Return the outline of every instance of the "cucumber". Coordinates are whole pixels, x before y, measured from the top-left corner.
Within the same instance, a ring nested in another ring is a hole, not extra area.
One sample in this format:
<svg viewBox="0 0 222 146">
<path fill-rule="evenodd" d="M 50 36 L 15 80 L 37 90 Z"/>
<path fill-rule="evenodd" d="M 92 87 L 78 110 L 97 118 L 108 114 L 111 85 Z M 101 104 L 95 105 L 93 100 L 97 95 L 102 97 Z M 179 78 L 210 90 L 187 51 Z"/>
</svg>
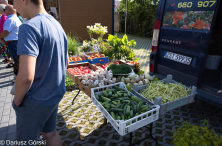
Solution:
<svg viewBox="0 0 222 146">
<path fill-rule="evenodd" d="M 109 97 L 113 96 L 112 95 L 112 91 L 109 91 L 108 94 Z"/>
<path fill-rule="evenodd" d="M 124 115 L 121 116 L 122 120 L 125 120 Z"/>
<path fill-rule="evenodd" d="M 124 93 L 123 97 L 124 95 L 124 97 L 128 97 L 127 93 Z"/>
<path fill-rule="evenodd" d="M 117 119 L 118 115 L 119 116 L 117 112 L 115 115 Z"/>
<path fill-rule="evenodd" d="M 141 99 L 135 96 L 130 97 L 132 98 L 132 100 L 138 103 L 140 102 L 144 103 L 145 102 Z"/>
<path fill-rule="evenodd" d="M 142 109 L 146 107 L 148 105 L 142 105 L 141 108 Z"/>
<path fill-rule="evenodd" d="M 120 108 L 123 109 L 126 103 L 123 103 Z"/>
<path fill-rule="evenodd" d="M 121 93 L 117 92 L 116 95 L 117 93 L 118 97 L 121 97 L 123 95 Z"/>
<path fill-rule="evenodd" d="M 126 103 L 130 103 L 130 100 L 124 100 L 121 102 Z"/>
<path fill-rule="evenodd" d="M 113 104 L 118 105 L 118 103 L 114 101 L 112 101 Z"/>
<path fill-rule="evenodd" d="M 127 91 L 128 97 L 131 97 L 131 95 L 129 91 L 128 93 Z"/>
<path fill-rule="evenodd" d="M 146 111 L 149 107 L 148 103 L 147 105 L 144 105 L 146 106 L 142 108 L 141 106 L 141 111 Z"/>
<path fill-rule="evenodd" d="M 121 117 L 119 116 L 118 115 L 117 120 L 121 120 Z"/>
<path fill-rule="evenodd" d="M 99 96 L 96 94 L 95 93 L 95 97 L 98 101 L 99 100 Z"/>
<path fill-rule="evenodd" d="M 111 103 L 111 108 L 118 108 L 120 106 L 112 104 Z"/>
<path fill-rule="evenodd" d="M 105 91 L 103 91 L 103 95 L 106 97 L 108 97 L 108 93 Z"/>
<path fill-rule="evenodd" d="M 121 116 L 124 114 L 121 112 L 117 113 Z"/>
<path fill-rule="evenodd" d="M 111 107 L 110 112 L 123 112 L 123 109 L 117 108 L 112 108 Z"/>
<path fill-rule="evenodd" d="M 128 104 L 127 102 L 123 108 L 128 108 L 126 107 L 130 105 Z"/>
<path fill-rule="evenodd" d="M 102 100 L 105 101 L 112 101 L 110 99 L 105 97 L 101 97 Z"/>
<path fill-rule="evenodd" d="M 116 116 L 115 116 L 114 112 L 111 112 L 111 116 L 112 116 L 114 120 L 116 120 Z"/>
<path fill-rule="evenodd" d="M 113 89 L 109 89 L 105 90 L 107 93 L 111 91 L 111 92 L 115 92 L 117 90 Z"/>
<path fill-rule="evenodd" d="M 137 111 L 137 106 L 135 104 L 133 109 L 134 113 L 138 112 Z"/>
<path fill-rule="evenodd" d="M 130 105 L 134 107 L 136 104 L 134 104 L 133 100 L 132 102 L 131 100 Z"/>
<path fill-rule="evenodd" d="M 130 113 L 130 106 L 127 106 L 126 113 L 127 117 Z"/>
<path fill-rule="evenodd" d="M 132 100 L 130 98 L 126 97 L 121 97 L 122 100 Z"/>
<path fill-rule="evenodd" d="M 105 107 L 107 107 L 106 110 L 109 111 L 110 107 L 111 107 L 110 104 Z"/>
<path fill-rule="evenodd" d="M 130 112 L 130 116 L 132 119 L 133 115 L 133 110 L 131 110 Z"/>
<path fill-rule="evenodd" d="M 116 98 L 118 97 L 118 94 L 114 93 L 116 94 L 112 95 Z"/>
<path fill-rule="evenodd" d="M 112 87 L 118 91 L 125 91 L 125 90 L 117 86 L 114 86 Z"/>
<path fill-rule="evenodd" d="M 123 115 L 126 115 L 126 108 L 123 108 Z"/>
</svg>

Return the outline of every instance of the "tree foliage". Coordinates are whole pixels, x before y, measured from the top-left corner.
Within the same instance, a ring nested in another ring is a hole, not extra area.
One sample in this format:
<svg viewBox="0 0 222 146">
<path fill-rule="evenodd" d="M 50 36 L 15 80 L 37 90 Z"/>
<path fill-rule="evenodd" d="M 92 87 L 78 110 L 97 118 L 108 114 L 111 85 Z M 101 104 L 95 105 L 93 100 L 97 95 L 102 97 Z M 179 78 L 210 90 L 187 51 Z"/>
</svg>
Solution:
<svg viewBox="0 0 222 146">
<path fill-rule="evenodd" d="M 127 7 L 127 33 L 130 34 L 138 35 L 140 36 L 151 37 L 153 33 L 154 24 L 156 15 L 157 9 L 159 3 L 158 0 L 128 0 Z M 126 0 L 122 0 L 120 3 L 118 13 L 119 11 L 120 17 L 120 32 L 124 32 L 125 30 L 125 26 L 126 6 Z"/>
</svg>

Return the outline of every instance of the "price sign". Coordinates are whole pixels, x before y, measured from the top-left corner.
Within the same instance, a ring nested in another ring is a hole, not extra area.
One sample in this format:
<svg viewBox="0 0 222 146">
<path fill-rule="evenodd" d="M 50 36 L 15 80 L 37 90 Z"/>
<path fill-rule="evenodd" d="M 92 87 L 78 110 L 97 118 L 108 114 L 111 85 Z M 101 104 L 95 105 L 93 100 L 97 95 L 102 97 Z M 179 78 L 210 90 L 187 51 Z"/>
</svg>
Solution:
<svg viewBox="0 0 222 146">
<path fill-rule="evenodd" d="M 164 10 L 169 11 L 214 11 L 216 7 L 217 1 L 218 0 L 210 0 L 198 1 L 194 0 L 196 1 L 178 0 L 174 0 L 176 1 L 171 0 L 167 0 L 166 3 L 166 9 Z"/>
</svg>

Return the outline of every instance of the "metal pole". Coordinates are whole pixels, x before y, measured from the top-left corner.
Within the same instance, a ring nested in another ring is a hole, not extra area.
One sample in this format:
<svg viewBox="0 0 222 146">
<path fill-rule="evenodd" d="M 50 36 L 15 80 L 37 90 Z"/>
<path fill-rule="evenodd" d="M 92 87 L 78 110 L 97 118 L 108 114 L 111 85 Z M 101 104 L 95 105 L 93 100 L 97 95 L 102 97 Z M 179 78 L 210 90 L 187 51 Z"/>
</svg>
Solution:
<svg viewBox="0 0 222 146">
<path fill-rule="evenodd" d="M 127 21 L 127 1 L 129 0 L 126 0 L 126 10 L 125 23 L 125 33 L 126 35 L 126 31 Z"/>
</svg>

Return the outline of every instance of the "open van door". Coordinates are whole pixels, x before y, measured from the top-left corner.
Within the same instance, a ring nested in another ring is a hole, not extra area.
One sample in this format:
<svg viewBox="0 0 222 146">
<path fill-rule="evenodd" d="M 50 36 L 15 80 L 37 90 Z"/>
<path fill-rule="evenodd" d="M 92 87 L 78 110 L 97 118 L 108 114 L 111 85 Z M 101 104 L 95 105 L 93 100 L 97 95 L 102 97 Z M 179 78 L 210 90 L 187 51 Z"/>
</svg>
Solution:
<svg viewBox="0 0 222 146">
<path fill-rule="evenodd" d="M 198 86 L 199 80 L 202 73 L 207 53 L 208 46 L 211 32 L 213 25 L 214 19 L 216 15 L 215 11 L 217 7 L 218 0 L 205 0 L 201 1 L 191 0 L 164 0 L 160 1 L 155 24 L 152 45 L 152 52 L 150 56 L 150 75 L 154 74 L 160 77 L 163 77 L 169 74 L 173 75 L 174 80 L 181 82 L 184 84 Z"/>
</svg>

